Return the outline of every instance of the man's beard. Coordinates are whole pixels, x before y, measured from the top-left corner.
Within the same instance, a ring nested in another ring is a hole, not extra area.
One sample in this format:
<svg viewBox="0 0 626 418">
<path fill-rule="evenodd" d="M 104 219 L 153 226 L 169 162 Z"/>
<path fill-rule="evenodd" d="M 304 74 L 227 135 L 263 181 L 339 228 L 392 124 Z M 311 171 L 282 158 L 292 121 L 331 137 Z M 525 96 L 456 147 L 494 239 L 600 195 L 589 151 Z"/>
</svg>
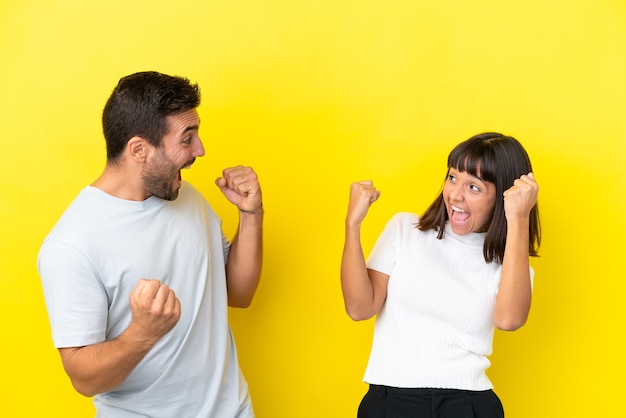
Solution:
<svg viewBox="0 0 626 418">
<path fill-rule="evenodd" d="M 165 154 L 163 150 L 158 150 L 155 159 L 150 162 L 143 171 L 142 176 L 144 187 L 153 195 L 162 199 L 171 201 L 177 199 L 179 188 L 173 188 L 173 184 L 174 180 L 179 179 L 180 171 L 175 165 Z"/>
</svg>

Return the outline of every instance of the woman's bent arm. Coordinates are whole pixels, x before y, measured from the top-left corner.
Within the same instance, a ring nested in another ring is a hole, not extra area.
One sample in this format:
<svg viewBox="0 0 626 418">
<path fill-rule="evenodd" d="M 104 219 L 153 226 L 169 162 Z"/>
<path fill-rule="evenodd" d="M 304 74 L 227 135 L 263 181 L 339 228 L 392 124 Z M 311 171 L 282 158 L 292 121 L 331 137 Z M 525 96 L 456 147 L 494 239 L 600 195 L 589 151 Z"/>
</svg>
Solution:
<svg viewBox="0 0 626 418">
<path fill-rule="evenodd" d="M 360 239 L 360 232 L 361 224 L 366 215 L 370 205 L 379 198 L 380 192 L 375 189 L 371 181 L 364 181 L 351 184 L 350 201 L 345 228 L 345 241 L 341 265 L 341 283 L 346 311 L 353 320 L 361 320 L 368 319 L 378 313 L 386 297 L 387 284 L 389 276 L 376 271 L 367 269 Z"/>
</svg>

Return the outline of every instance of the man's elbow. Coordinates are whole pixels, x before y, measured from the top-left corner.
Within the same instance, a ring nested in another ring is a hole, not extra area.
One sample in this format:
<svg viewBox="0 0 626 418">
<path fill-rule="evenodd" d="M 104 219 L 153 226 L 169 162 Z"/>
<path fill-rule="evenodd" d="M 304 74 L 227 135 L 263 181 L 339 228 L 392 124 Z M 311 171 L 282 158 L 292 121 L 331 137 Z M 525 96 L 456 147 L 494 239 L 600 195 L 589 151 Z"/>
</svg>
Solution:
<svg viewBox="0 0 626 418">
<path fill-rule="evenodd" d="M 70 375 L 70 380 L 75 390 L 80 394 L 86 397 L 90 398 L 98 394 L 104 391 L 99 391 L 94 387 L 85 382 L 80 381 L 79 379 L 73 378 Z"/>
</svg>

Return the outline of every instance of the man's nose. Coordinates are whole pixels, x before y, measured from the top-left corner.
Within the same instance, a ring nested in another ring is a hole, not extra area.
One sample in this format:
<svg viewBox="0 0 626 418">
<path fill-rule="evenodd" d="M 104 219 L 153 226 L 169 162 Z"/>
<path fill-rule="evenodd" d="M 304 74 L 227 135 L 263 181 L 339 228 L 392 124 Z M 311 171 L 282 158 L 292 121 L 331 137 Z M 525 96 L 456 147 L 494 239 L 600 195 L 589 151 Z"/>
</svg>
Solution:
<svg viewBox="0 0 626 418">
<path fill-rule="evenodd" d="M 200 138 L 198 138 L 197 141 L 195 141 L 193 153 L 194 153 L 194 158 L 196 157 L 200 157 L 205 155 L 205 150 L 202 142 Z"/>
</svg>

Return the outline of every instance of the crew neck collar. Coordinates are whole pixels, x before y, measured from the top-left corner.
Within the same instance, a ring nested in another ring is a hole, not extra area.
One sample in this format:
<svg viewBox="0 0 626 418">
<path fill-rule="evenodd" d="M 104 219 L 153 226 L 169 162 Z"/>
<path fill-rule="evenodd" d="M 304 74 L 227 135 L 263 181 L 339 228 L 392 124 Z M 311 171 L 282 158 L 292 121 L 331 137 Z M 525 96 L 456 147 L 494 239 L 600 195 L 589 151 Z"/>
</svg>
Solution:
<svg viewBox="0 0 626 418">
<path fill-rule="evenodd" d="M 85 189 L 88 193 L 93 194 L 97 194 L 104 197 L 110 202 L 118 205 L 141 210 L 150 208 L 160 204 L 164 201 L 157 196 L 152 195 L 142 201 L 137 201 L 125 199 L 120 198 L 110 194 L 97 187 L 91 185 L 87 185 Z"/>
</svg>

